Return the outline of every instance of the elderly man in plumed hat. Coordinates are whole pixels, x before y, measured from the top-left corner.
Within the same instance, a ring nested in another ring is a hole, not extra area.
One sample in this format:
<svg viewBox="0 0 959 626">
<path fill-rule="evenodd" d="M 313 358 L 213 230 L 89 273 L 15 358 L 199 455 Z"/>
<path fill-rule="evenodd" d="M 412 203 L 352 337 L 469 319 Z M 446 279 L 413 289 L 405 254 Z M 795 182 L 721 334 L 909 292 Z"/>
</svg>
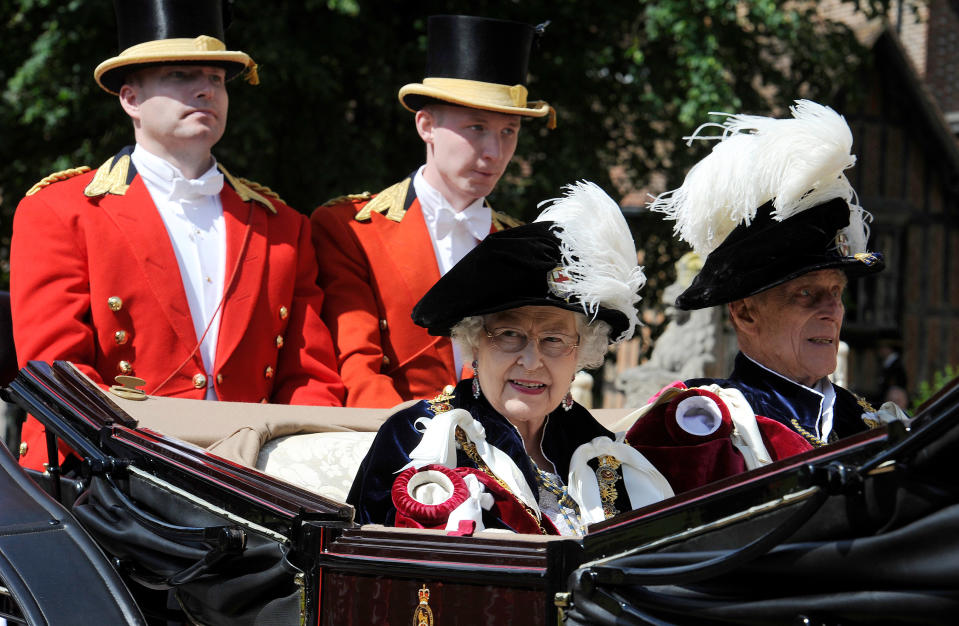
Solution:
<svg viewBox="0 0 959 626">
<path fill-rule="evenodd" d="M 682 186 L 657 198 L 650 206 L 676 221 L 676 233 L 705 259 L 702 270 L 675 304 L 686 311 L 725 304 L 740 347 L 733 371 L 727 379 L 698 379 L 685 382 L 690 386 L 714 385 L 739 390 L 755 414 L 774 420 L 799 434 L 812 446 L 820 446 L 876 425 L 880 417 L 861 399 L 827 378 L 835 370 L 844 314 L 843 295 L 849 280 L 878 272 L 884 268 L 883 255 L 867 250 L 869 216 L 856 202 L 856 194 L 843 173 L 856 162 L 851 152 L 852 134 L 845 120 L 831 108 L 808 101 L 797 101 L 790 118 L 780 119 L 746 115 L 730 115 L 719 125 L 721 137 L 695 137 L 718 140 L 711 153 L 690 170 Z"/>
<path fill-rule="evenodd" d="M 386 407 L 434 393 L 438 387 L 457 382 L 467 364 L 446 337 L 433 337 L 413 323 L 409 315 L 420 296 L 488 234 L 516 224 L 508 215 L 492 210 L 486 198 L 494 189 L 513 156 L 523 118 L 549 117 L 552 127 L 553 111 L 544 101 L 527 101 L 527 65 L 538 29 L 526 24 L 472 16 L 448 15 L 428 18 L 428 63 L 424 82 L 405 85 L 399 92 L 400 103 L 414 114 L 415 127 L 426 148 L 426 163 L 401 181 L 372 196 L 366 193 L 332 200 L 312 213 L 312 224 L 320 271 L 320 283 L 327 295 L 322 315 L 332 333 L 349 406 Z"/>
<path fill-rule="evenodd" d="M 20 361 L 68 359 L 98 384 L 111 385 L 119 374 L 130 376 L 125 382 L 152 394 L 213 400 L 341 405 L 345 391 L 337 373 L 330 334 L 319 317 L 324 295 L 315 282 L 317 272 L 308 219 L 287 206 L 269 189 L 231 174 L 210 152 L 225 131 L 228 105 L 226 81 L 240 75 L 257 84 L 256 64 L 245 52 L 228 50 L 223 41 L 229 6 L 224 0 L 116 0 L 115 4 L 121 53 L 97 66 L 93 77 L 105 91 L 119 97 L 119 104 L 132 121 L 136 144 L 122 149 L 97 169 L 82 167 L 50 175 L 29 190 L 15 213 L 11 254 L 11 296 L 16 348 Z M 38 469 L 45 459 L 44 431 L 32 418 L 24 425 L 20 463 Z"/>
</svg>

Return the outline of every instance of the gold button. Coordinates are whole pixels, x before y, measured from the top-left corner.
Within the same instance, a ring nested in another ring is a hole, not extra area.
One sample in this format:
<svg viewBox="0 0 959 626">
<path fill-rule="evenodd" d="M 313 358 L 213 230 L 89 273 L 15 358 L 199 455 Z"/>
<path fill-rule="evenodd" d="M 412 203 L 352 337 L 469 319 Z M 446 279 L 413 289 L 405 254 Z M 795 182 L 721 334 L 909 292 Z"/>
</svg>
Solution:
<svg viewBox="0 0 959 626">
<path fill-rule="evenodd" d="M 264 376 L 268 379 L 272 379 L 274 375 L 274 370 L 272 366 L 267 366 L 264 371 Z"/>
<path fill-rule="evenodd" d="M 19 456 L 21 456 L 22 457 L 26 455 L 28 450 L 28 446 L 27 442 L 21 442 L 19 448 Z"/>
<path fill-rule="evenodd" d="M 216 382 L 218 385 L 222 385 L 223 379 L 223 375 L 221 374 L 217 374 L 216 377 Z"/>
<path fill-rule="evenodd" d="M 117 312 L 121 310 L 123 304 L 121 298 L 116 296 L 108 297 L 107 303 L 109 307 L 113 312 Z"/>
<path fill-rule="evenodd" d="M 278 349 L 283 347 L 284 343 L 284 339 L 282 335 L 278 335 L 275 339 L 275 344 Z"/>
<path fill-rule="evenodd" d="M 386 319 L 380 319 L 379 322 L 379 326 L 382 331 L 386 331 L 388 327 L 388 323 Z"/>
<path fill-rule="evenodd" d="M 128 374 L 132 372 L 133 368 L 130 362 L 124 360 L 118 363 L 118 371 L 123 374 Z"/>
<path fill-rule="evenodd" d="M 383 366 L 387 366 L 387 368 L 390 364 L 390 360 L 388 356 L 384 355 L 382 358 L 382 362 Z"/>
<path fill-rule="evenodd" d="M 205 375 L 201 373 L 198 373 L 193 376 L 192 381 L 194 387 L 198 389 L 205 388 L 207 384 L 207 380 Z"/>
<path fill-rule="evenodd" d="M 268 404 L 268 399 L 264 397 L 265 398 L 261 398 L 260 403 L 266 404 L 267 402 Z"/>
<path fill-rule="evenodd" d="M 285 306 L 281 306 L 279 310 L 279 316 L 281 320 L 284 320 L 288 318 L 289 312 L 288 308 Z"/>
<path fill-rule="evenodd" d="M 123 345 L 127 343 L 129 337 L 127 331 L 123 330 L 119 330 L 115 332 L 114 337 L 116 344 Z"/>
</svg>

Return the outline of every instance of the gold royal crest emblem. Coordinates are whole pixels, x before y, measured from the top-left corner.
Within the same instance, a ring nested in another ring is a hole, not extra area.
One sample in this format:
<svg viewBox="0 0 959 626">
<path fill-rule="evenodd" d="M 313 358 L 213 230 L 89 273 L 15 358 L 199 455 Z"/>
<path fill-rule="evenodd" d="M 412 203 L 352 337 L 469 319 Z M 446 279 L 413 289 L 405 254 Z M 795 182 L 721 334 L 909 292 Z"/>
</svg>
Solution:
<svg viewBox="0 0 959 626">
<path fill-rule="evenodd" d="M 424 583 L 422 589 L 418 590 L 419 602 L 418 606 L 414 609 L 412 624 L 414 626 L 433 626 L 433 615 L 429 603 L 430 592 Z"/>
</svg>

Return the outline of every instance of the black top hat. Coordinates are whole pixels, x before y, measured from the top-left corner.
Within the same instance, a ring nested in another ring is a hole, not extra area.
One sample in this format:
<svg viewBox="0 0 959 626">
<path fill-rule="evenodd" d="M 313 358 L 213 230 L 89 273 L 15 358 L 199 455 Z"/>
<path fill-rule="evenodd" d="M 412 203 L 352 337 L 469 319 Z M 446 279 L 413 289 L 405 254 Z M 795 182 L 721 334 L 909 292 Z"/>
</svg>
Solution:
<svg viewBox="0 0 959 626">
<path fill-rule="evenodd" d="M 843 199 L 833 199 L 821 205 L 805 210 L 781 222 L 772 219 L 772 203 L 761 207 L 752 223 L 738 225 L 716 249 L 707 256 L 702 269 L 690 285 L 676 300 L 676 307 L 686 310 L 694 310 L 731 302 L 756 294 L 810 272 L 832 268 L 841 269 L 851 278 L 878 272 L 885 268 L 882 254 L 867 252 L 849 255 L 841 239 L 841 231 L 849 225 L 849 207 Z"/>
<path fill-rule="evenodd" d="M 234 77 L 245 70 L 249 70 L 248 79 L 253 84 L 257 83 L 255 64 L 247 54 L 239 51 L 227 51 L 224 42 L 224 29 L 230 23 L 229 0 L 113 0 L 117 21 L 120 54 L 103 62 L 95 69 L 94 76 L 99 85 L 108 92 L 115 94 L 119 92 L 127 73 L 141 67 L 174 63 L 222 66 L 227 70 L 227 80 Z"/>
<path fill-rule="evenodd" d="M 675 300 L 678 308 L 690 310 L 734 302 L 816 270 L 838 268 L 853 277 L 881 271 L 885 266 L 881 254 L 866 251 L 868 214 L 855 203 L 855 193 L 843 172 L 856 162 L 851 152 L 852 134 L 843 117 L 828 107 L 809 101 L 797 101 L 790 118 L 780 119 L 748 115 L 729 115 L 723 123 L 705 124 L 699 129 L 718 126 L 724 130 L 712 151 L 689 171 L 681 187 L 658 196 L 649 206 L 677 221 L 676 230 L 704 261 L 702 269 L 688 289 Z M 697 130 L 693 139 L 704 139 Z"/>
<path fill-rule="evenodd" d="M 404 107 L 412 111 L 418 110 L 430 102 L 436 101 L 510 114 L 538 117 L 548 115 L 552 109 L 543 101 L 527 102 L 527 70 L 530 53 L 537 29 L 528 24 L 489 18 L 458 15 L 430 16 L 428 23 L 428 48 L 426 76 L 423 82 L 405 85 L 399 92 L 399 98 Z"/>
<path fill-rule="evenodd" d="M 589 319 L 603 320 L 611 325 L 610 341 L 627 339 L 639 322 L 636 307 L 645 277 L 636 262 L 635 248 L 624 218 L 617 204 L 591 182 L 568 187 L 567 195 L 545 211 L 536 222 L 491 234 L 436 282 L 413 309 L 412 318 L 417 325 L 427 328 L 430 335 L 445 336 L 464 318 L 498 312 L 525 306 L 552 306 L 586 314 Z M 565 235 L 580 232 L 586 223 L 594 225 L 589 240 L 572 241 Z M 623 254 L 610 254 L 611 249 Z"/>
</svg>

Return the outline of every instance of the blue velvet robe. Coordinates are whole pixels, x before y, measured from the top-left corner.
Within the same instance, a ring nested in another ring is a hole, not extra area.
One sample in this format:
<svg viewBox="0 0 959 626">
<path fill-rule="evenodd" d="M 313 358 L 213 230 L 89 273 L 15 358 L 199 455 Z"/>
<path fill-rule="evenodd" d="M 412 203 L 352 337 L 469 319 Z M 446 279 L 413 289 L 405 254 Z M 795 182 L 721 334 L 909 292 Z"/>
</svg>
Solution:
<svg viewBox="0 0 959 626">
<path fill-rule="evenodd" d="M 691 387 L 712 384 L 725 388 L 733 387 L 741 391 L 755 413 L 778 421 L 805 436 L 792 422 L 794 418 L 808 434 L 819 435 L 817 424 L 820 414 L 823 397 L 809 388 L 772 373 L 761 367 L 740 352 L 736 357 L 733 371 L 727 379 L 716 379 L 702 378 L 685 381 L 686 385 Z M 831 442 L 868 429 L 862 418 L 863 414 L 873 410 L 860 404 L 860 400 L 849 391 L 837 385 L 833 385 L 836 395 L 832 430 L 827 442 Z"/>
<path fill-rule="evenodd" d="M 361 464 L 346 501 L 355 507 L 355 521 L 363 524 L 372 523 L 394 525 L 395 510 L 391 496 L 391 489 L 398 471 L 410 461 L 409 454 L 419 443 L 423 435 L 413 425 L 419 417 L 431 417 L 435 415 L 430 402 L 424 400 L 394 414 L 381 426 L 368 453 Z M 569 461 L 576 448 L 598 436 L 613 438 L 613 434 L 604 427 L 581 405 L 575 403 L 569 412 L 558 408 L 547 416 L 542 443 L 543 453 L 554 465 L 559 476 L 565 481 L 569 473 Z M 533 494 L 538 493 L 534 464 L 527 454 L 522 440 L 516 428 L 494 410 L 482 394 L 477 400 L 472 397 L 471 380 L 464 380 L 458 384 L 449 403 L 452 407 L 465 409 L 484 426 L 488 443 L 507 453 L 515 462 L 524 475 Z M 457 450 L 457 466 L 475 468 L 476 464 L 461 450 Z M 484 515 L 484 525 L 514 530 L 500 519 L 487 519 Z"/>
</svg>

